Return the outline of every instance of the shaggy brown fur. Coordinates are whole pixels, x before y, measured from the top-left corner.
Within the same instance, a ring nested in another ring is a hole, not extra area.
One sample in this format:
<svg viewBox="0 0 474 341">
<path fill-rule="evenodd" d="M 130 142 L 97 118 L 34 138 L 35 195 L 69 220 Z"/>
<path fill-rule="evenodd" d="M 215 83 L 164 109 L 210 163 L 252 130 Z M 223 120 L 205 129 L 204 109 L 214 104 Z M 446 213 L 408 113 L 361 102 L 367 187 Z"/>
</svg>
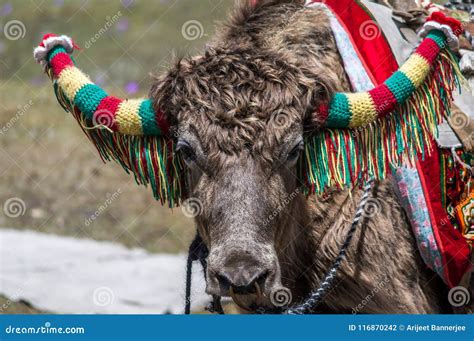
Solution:
<svg viewBox="0 0 474 341">
<path fill-rule="evenodd" d="M 263 1 L 255 8 L 245 5 L 238 7 L 227 23 L 223 25 L 202 56 L 180 60 L 167 74 L 157 80 L 151 91 L 155 107 L 165 109 L 170 121 L 178 129 L 177 143 L 184 146 L 192 187 L 192 195 L 203 203 L 203 211 L 197 218 L 198 229 L 210 251 L 207 292 L 226 296 L 230 286 L 241 287 L 257 281 L 264 288 L 265 305 L 270 305 L 269 297 L 273 289 L 282 285 L 292 290 L 293 302 L 301 301 L 318 285 L 335 258 L 351 222 L 361 191 L 335 191 L 322 198 L 313 196 L 307 200 L 298 190 L 294 152 L 310 129 L 317 129 L 318 121 L 313 109 L 336 91 L 350 90 L 325 13 L 318 10 L 303 8 L 301 1 Z M 390 183 L 386 182 L 377 185 L 372 194 L 378 206 L 378 214 L 364 219 L 356 234 L 340 272 L 336 284 L 319 309 L 326 312 L 395 313 L 443 313 L 445 297 L 444 288 L 437 277 L 426 269 L 418 253 L 410 227 Z"/>
</svg>

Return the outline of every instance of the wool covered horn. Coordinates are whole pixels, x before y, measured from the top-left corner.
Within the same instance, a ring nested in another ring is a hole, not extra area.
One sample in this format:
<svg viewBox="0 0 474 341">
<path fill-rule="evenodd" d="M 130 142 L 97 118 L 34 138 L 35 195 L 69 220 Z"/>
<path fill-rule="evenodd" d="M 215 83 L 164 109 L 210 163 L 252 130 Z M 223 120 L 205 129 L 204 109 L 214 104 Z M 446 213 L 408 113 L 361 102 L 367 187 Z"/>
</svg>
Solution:
<svg viewBox="0 0 474 341">
<path fill-rule="evenodd" d="M 384 179 L 396 168 L 402 166 L 414 166 L 418 155 L 429 153 L 433 147 L 433 138 L 438 135 L 437 127 L 450 112 L 453 91 L 461 88 L 459 81 L 463 79 L 456 60 L 450 50 L 458 44 L 458 36 L 462 31 L 461 23 L 455 19 L 447 17 L 442 12 L 434 12 L 418 33 L 424 39 L 403 65 L 384 82 L 368 91 L 356 93 L 335 93 L 327 105 L 321 105 L 316 114 L 326 128 L 316 134 L 306 138 L 304 163 L 301 176 L 308 189 L 308 193 L 321 193 L 330 187 L 344 188 L 362 184 L 369 179 Z"/>
<path fill-rule="evenodd" d="M 421 86 L 427 82 L 429 77 L 448 82 L 450 78 L 443 77 L 439 79 L 437 76 L 445 76 L 446 72 L 441 67 L 448 67 L 457 63 L 449 52 L 449 47 L 454 48 L 458 45 L 458 36 L 462 31 L 460 22 L 452 18 L 447 18 L 442 12 L 435 12 L 424 25 L 419 33 L 424 39 L 418 47 L 401 67 L 383 83 L 366 92 L 354 93 L 336 93 L 332 98 L 328 107 L 323 106 L 320 114 L 324 120 L 325 126 L 329 128 L 356 128 L 365 126 L 387 116 L 397 110 L 403 111 L 410 100 L 421 95 L 427 95 L 425 91 L 430 90 L 431 95 L 437 95 L 443 89 L 450 88 L 449 84 L 443 84 L 435 89 L 426 89 Z M 437 93 L 433 94 L 431 90 L 437 90 Z"/>
<path fill-rule="evenodd" d="M 55 92 L 59 102 L 65 110 L 72 113 L 80 124 L 84 132 L 96 146 L 103 161 L 114 160 L 120 163 L 125 170 L 133 173 L 137 182 L 146 185 L 151 185 L 154 196 L 163 203 L 167 201 L 171 207 L 179 203 L 182 192 L 182 184 L 184 180 L 180 159 L 174 157 L 172 140 L 168 136 L 169 126 L 162 112 L 154 110 L 151 99 L 123 99 L 110 96 L 100 87 L 92 82 L 89 77 L 76 67 L 71 55 L 76 47 L 71 38 L 64 36 L 58 36 L 49 33 L 43 37 L 42 43 L 34 50 L 34 56 L 37 62 L 42 64 L 53 82 Z"/>
</svg>

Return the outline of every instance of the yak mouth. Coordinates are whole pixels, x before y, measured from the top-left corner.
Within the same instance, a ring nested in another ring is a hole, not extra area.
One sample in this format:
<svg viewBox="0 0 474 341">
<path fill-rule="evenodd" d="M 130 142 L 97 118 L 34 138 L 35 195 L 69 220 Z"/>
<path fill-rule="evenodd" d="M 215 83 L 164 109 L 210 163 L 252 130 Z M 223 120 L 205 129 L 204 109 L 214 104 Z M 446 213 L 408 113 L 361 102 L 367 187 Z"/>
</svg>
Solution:
<svg viewBox="0 0 474 341">
<path fill-rule="evenodd" d="M 261 288 L 259 282 L 255 281 L 253 286 L 249 291 L 246 287 L 246 290 L 242 290 L 238 288 L 231 286 L 229 290 L 230 296 L 235 304 L 240 308 L 247 311 L 253 311 L 263 306 L 263 296 Z"/>
<path fill-rule="evenodd" d="M 285 287 L 278 287 L 272 290 L 271 291 L 269 297 L 263 293 L 261 288 L 258 282 L 255 282 L 253 291 L 237 292 L 232 286 L 229 290 L 230 296 L 235 304 L 241 309 L 249 313 L 266 314 L 280 314 L 290 307 L 292 296 L 291 291 Z"/>
</svg>

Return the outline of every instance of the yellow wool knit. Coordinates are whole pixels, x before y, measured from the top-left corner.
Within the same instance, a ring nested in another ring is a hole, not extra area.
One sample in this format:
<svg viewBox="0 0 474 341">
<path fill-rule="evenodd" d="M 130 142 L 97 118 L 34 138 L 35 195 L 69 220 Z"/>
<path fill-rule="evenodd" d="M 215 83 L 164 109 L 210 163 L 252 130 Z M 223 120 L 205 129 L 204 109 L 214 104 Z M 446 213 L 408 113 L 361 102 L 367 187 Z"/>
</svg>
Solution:
<svg viewBox="0 0 474 341">
<path fill-rule="evenodd" d="M 421 85 L 425 79 L 430 69 L 430 65 L 427 60 L 423 57 L 416 53 L 415 53 L 401 66 L 400 71 L 402 72 L 411 80 L 415 87 L 417 87 Z"/>
<path fill-rule="evenodd" d="M 141 125 L 140 118 L 137 114 L 143 99 L 130 99 L 122 102 L 119 106 L 115 119 L 118 125 L 118 129 L 120 133 L 128 135 L 142 135 L 143 133 Z"/>
<path fill-rule="evenodd" d="M 92 84 L 91 80 L 82 72 L 77 68 L 73 66 L 64 69 L 60 74 L 58 80 L 58 84 L 66 96 L 69 100 L 73 101 L 77 93 L 84 85 L 88 84 Z"/>
<path fill-rule="evenodd" d="M 361 93 L 347 94 L 349 105 L 350 111 L 352 112 L 352 116 L 349 125 L 351 127 L 363 126 L 375 120 L 377 116 L 375 105 L 371 97 L 368 92 L 363 92 Z"/>
</svg>

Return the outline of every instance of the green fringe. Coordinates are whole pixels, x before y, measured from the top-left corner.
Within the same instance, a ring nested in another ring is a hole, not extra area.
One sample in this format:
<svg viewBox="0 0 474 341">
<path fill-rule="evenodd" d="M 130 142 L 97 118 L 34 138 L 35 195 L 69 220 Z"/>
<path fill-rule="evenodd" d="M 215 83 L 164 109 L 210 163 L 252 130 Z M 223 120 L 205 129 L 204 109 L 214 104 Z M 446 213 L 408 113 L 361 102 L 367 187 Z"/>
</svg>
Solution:
<svg viewBox="0 0 474 341">
<path fill-rule="evenodd" d="M 433 138 L 438 136 L 437 126 L 442 122 L 443 118 L 450 115 L 450 106 L 453 99 L 452 94 L 455 89 L 461 90 L 460 82 L 463 78 L 459 70 L 456 59 L 449 50 L 445 50 L 439 56 L 426 80 L 407 101 L 388 116 L 373 123 L 363 128 L 355 129 L 323 129 L 305 138 L 305 150 L 304 157 L 300 159 L 299 176 L 303 185 L 303 189 L 306 194 L 322 194 L 329 188 L 344 188 L 361 187 L 368 179 L 382 180 L 391 174 L 394 169 L 403 166 L 413 167 L 418 157 L 423 159 L 425 155 L 429 155 L 434 145 Z"/>
</svg>

